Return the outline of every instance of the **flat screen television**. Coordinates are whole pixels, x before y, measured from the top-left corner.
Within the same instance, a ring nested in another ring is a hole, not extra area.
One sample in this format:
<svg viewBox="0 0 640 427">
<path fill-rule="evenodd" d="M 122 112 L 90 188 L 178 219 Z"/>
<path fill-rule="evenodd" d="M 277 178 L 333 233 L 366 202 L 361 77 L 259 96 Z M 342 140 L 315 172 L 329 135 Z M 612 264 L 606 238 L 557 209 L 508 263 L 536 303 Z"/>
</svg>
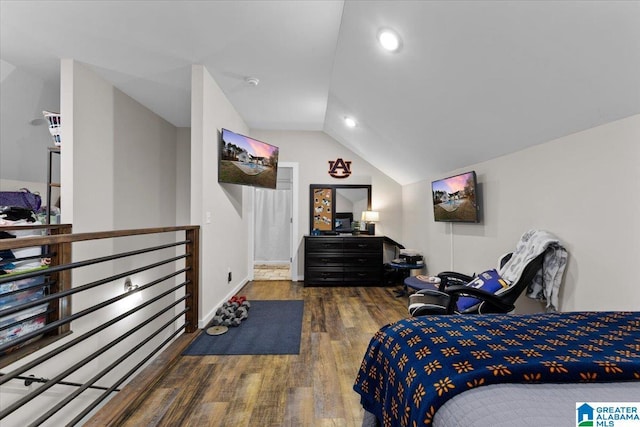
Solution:
<svg viewBox="0 0 640 427">
<path fill-rule="evenodd" d="M 475 223 L 479 222 L 479 208 L 477 196 L 477 183 L 475 171 L 471 171 L 460 174 L 432 182 L 432 197 L 434 213 L 434 218 L 436 222 L 462 222 Z"/>
<path fill-rule="evenodd" d="M 335 212 L 335 231 L 346 233 L 351 233 L 353 230 L 352 226 L 353 222 L 353 212 Z"/>
<path fill-rule="evenodd" d="M 218 182 L 275 189 L 277 181 L 277 171 L 279 148 L 275 146 L 228 130 L 223 128 L 220 133 L 218 176 Z"/>
</svg>

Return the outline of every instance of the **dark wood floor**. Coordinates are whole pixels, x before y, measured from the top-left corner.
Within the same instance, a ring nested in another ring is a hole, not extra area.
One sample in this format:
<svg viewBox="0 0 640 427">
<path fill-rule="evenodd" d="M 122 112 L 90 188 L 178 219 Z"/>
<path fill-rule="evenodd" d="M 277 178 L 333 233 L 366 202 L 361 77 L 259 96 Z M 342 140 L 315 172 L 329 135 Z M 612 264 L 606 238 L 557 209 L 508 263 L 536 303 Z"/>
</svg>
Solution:
<svg viewBox="0 0 640 427">
<path fill-rule="evenodd" d="M 371 337 L 382 325 L 407 317 L 406 298 L 395 298 L 392 288 L 314 287 L 304 288 L 301 282 L 279 281 L 249 282 L 239 294 L 246 295 L 249 300 L 303 299 L 305 303 L 300 355 L 236 356 L 180 356 L 177 362 L 130 413 L 122 425 L 135 426 L 360 426 L 363 412 L 357 395 L 352 388 L 361 361 Z"/>
</svg>

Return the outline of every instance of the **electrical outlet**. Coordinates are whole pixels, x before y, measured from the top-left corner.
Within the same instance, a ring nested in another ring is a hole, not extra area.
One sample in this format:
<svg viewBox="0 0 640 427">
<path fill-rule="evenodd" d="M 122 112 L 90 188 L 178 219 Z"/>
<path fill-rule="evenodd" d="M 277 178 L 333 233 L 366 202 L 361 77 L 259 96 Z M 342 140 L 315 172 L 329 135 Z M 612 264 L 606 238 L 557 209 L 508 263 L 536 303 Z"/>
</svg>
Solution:
<svg viewBox="0 0 640 427">
<path fill-rule="evenodd" d="M 229 284 L 232 280 L 232 273 L 230 270 L 228 273 L 228 277 L 227 278 Z"/>
</svg>

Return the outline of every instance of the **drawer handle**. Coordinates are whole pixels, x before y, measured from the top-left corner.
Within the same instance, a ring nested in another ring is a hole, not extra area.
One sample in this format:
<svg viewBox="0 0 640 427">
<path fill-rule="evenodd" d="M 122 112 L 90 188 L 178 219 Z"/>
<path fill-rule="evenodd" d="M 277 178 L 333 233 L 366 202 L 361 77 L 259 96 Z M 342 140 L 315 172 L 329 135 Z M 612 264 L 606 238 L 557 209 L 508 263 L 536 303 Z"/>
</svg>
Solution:
<svg viewBox="0 0 640 427">
<path fill-rule="evenodd" d="M 365 277 L 368 275 L 365 273 L 360 272 L 362 273 L 358 273 L 358 277 Z"/>
<path fill-rule="evenodd" d="M 324 279 L 325 278 L 329 277 L 329 273 L 323 272 L 325 273 L 321 273 L 321 275 Z"/>
<path fill-rule="evenodd" d="M 324 263 L 328 263 L 330 260 L 327 258 L 323 258 L 319 260 L 321 261 L 320 262 Z"/>
<path fill-rule="evenodd" d="M 360 243 L 362 244 L 358 244 L 358 248 L 367 248 L 368 246 L 368 244 L 364 243 Z"/>
<path fill-rule="evenodd" d="M 358 260 L 357 258 L 357 262 L 362 263 L 367 263 L 368 261 L 368 259 L 359 258 Z"/>
</svg>

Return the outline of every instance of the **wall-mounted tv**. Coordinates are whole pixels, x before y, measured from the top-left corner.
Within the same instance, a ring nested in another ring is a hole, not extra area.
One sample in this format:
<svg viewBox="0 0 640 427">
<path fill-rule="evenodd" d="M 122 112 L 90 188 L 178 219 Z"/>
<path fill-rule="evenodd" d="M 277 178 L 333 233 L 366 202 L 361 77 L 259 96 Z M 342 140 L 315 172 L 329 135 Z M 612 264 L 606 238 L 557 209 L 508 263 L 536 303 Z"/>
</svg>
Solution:
<svg viewBox="0 0 640 427">
<path fill-rule="evenodd" d="M 432 182 L 432 196 L 435 222 L 464 222 L 475 223 L 479 222 L 479 208 L 477 196 L 477 183 L 475 171 L 471 171 Z"/>
<path fill-rule="evenodd" d="M 277 169 L 279 148 L 270 144 L 233 132 L 223 128 L 220 133 L 218 176 L 218 182 L 269 188 L 275 189 L 277 181 Z"/>
</svg>

